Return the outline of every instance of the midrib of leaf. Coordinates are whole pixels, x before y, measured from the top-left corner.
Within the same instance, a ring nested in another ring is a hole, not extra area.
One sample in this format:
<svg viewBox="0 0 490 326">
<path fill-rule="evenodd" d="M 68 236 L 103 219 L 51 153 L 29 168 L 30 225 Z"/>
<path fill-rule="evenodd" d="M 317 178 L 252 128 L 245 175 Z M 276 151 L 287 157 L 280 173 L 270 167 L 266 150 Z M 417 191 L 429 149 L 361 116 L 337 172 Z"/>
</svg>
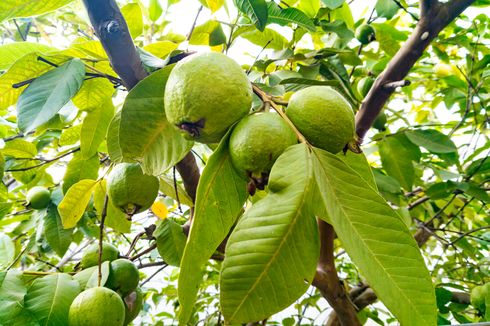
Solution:
<svg viewBox="0 0 490 326">
<path fill-rule="evenodd" d="M 364 239 L 357 231 L 357 230 L 349 219 L 346 219 L 351 226 L 352 231 L 356 234 L 357 238 L 360 239 L 367 251 L 369 251 L 375 262 L 379 265 L 381 270 L 385 271 L 385 273 L 388 277 L 390 283 L 394 284 L 394 287 L 398 289 L 399 294 L 400 294 L 410 303 L 413 308 L 417 307 L 409 297 L 405 295 L 405 292 L 398 286 L 397 282 L 393 281 L 390 273 L 389 273 L 384 269 L 377 256 L 372 251 L 369 246 L 365 243 Z M 348 216 L 341 202 L 336 195 L 335 192 L 331 192 L 336 199 L 339 204 L 338 206 L 343 212 L 344 216 Z M 414 309 L 417 313 L 421 320 L 425 320 L 425 319 L 418 309 Z M 328 175 L 326 170 L 324 169 L 322 164 L 319 164 L 325 175 Z M 328 178 L 323 178 L 329 185 L 330 188 L 332 188 L 331 184 Z M 317 161 L 320 163 L 321 161 L 317 155 L 315 151 L 313 151 L 314 155 L 317 156 Z M 372 188 L 368 183 L 363 180 L 368 186 L 372 189 Z"/>
<path fill-rule="evenodd" d="M 269 268 L 276 259 L 281 249 L 285 243 L 287 239 L 289 239 L 290 234 L 294 228 L 295 225 L 298 220 L 298 218 L 301 214 L 301 210 L 297 208 L 294 217 L 293 222 L 289 224 L 290 226 L 288 229 L 287 234 L 284 236 L 272 257 L 267 264 L 252 286 L 246 294 L 238 305 L 233 314 L 230 318 L 230 320 L 233 320 L 235 316 L 241 308 L 249 296 L 255 289 L 262 280 Z M 305 189 L 300 197 L 300 205 L 297 207 L 303 207 L 306 202 L 306 198 L 305 194 L 309 194 L 309 189 L 311 182 L 311 175 L 306 183 Z"/>
<path fill-rule="evenodd" d="M 56 299 L 57 296 L 60 279 L 59 275 L 58 277 L 57 275 L 56 282 L 56 290 L 54 291 L 54 295 L 51 306 L 50 305 L 50 309 L 47 319 L 46 317 L 45 325 L 49 325 L 49 323 L 53 309 L 55 305 Z"/>
</svg>

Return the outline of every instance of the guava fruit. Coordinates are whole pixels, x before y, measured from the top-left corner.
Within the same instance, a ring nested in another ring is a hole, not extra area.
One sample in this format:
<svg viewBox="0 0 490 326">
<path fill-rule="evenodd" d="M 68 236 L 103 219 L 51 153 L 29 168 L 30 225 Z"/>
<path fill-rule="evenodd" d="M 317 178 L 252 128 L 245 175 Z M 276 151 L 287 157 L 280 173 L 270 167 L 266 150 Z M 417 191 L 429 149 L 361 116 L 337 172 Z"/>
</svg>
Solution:
<svg viewBox="0 0 490 326">
<path fill-rule="evenodd" d="M 371 25 L 367 24 L 362 24 L 356 29 L 355 34 L 356 39 L 362 44 L 364 45 L 368 44 L 372 41 L 375 40 L 375 31 L 373 27 Z"/>
<path fill-rule="evenodd" d="M 177 63 L 170 75 L 166 84 L 164 98 L 166 116 L 169 122 L 179 128 L 186 138 L 204 143 L 213 143 L 218 142 L 232 124 L 239 120 L 249 112 L 252 102 L 252 90 L 251 85 L 246 75 L 238 64 L 230 58 L 223 54 L 215 52 L 191 55 Z"/>
<path fill-rule="evenodd" d="M 87 268 L 93 266 L 98 265 L 99 255 L 99 243 L 94 243 L 87 248 L 84 252 L 82 256 L 81 263 L 82 268 Z M 111 244 L 107 243 L 103 243 L 102 248 L 102 262 L 107 261 L 111 261 L 116 260 L 119 256 L 119 252 L 117 248 Z"/>
<path fill-rule="evenodd" d="M 120 296 L 112 290 L 104 287 L 94 287 L 82 292 L 75 298 L 70 307 L 69 312 L 69 325 L 72 326 L 123 326 L 125 318 L 125 306 Z"/>
<path fill-rule="evenodd" d="M 130 216 L 148 209 L 153 203 L 158 195 L 159 181 L 157 177 L 150 175 L 145 175 L 138 163 L 120 163 L 113 168 L 107 179 L 107 187 L 109 196 L 113 204 L 122 211 Z"/>
<path fill-rule="evenodd" d="M 26 199 L 28 206 L 29 207 L 35 209 L 43 209 L 47 207 L 51 199 L 51 195 L 49 190 L 43 187 L 39 186 L 35 186 L 30 189 L 29 190 L 26 195 Z"/>
<path fill-rule="evenodd" d="M 357 85 L 357 89 L 360 95 L 364 98 L 368 93 L 374 83 L 375 79 L 371 77 L 367 76 L 368 77 L 365 77 L 360 80 L 359 81 Z"/>
<path fill-rule="evenodd" d="M 471 291 L 470 298 L 471 304 L 477 309 L 483 313 L 486 309 L 486 297 L 490 295 L 490 283 L 486 283 L 485 285 L 479 286 L 474 287 Z"/>
<path fill-rule="evenodd" d="M 379 130 L 380 131 L 385 131 L 386 129 L 387 116 L 386 115 L 384 112 L 380 112 L 380 113 L 377 117 L 373 123 L 373 126 L 374 128 Z"/>
<path fill-rule="evenodd" d="M 286 114 L 296 127 L 313 146 L 323 149 L 335 154 L 342 150 L 348 142 L 354 139 L 355 127 L 354 114 L 349 104 L 340 93 L 329 87 L 325 86 L 313 86 L 301 90 L 292 95 L 286 110 Z"/>
<path fill-rule="evenodd" d="M 125 304 L 125 318 L 124 325 L 127 325 L 137 317 L 143 306 L 143 293 L 140 287 L 137 287 L 137 289 L 126 296 L 123 300 Z"/>
<path fill-rule="evenodd" d="M 119 293 L 123 297 L 124 297 L 132 292 L 137 288 L 139 281 L 139 272 L 137 268 L 134 263 L 127 259 L 118 259 L 110 262 L 110 270 L 108 278 L 105 286 Z"/>
</svg>

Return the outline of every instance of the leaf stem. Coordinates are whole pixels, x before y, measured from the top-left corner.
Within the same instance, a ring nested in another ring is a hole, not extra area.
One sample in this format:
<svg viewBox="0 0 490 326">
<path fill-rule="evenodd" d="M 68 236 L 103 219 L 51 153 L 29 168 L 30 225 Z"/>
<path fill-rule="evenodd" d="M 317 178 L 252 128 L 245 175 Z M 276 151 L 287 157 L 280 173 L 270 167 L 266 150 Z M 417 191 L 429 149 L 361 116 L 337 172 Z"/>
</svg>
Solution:
<svg viewBox="0 0 490 326">
<path fill-rule="evenodd" d="M 99 288 L 101 286 L 102 272 L 101 263 L 102 265 L 103 244 L 103 236 L 105 219 L 107 214 L 108 200 L 108 195 L 106 194 L 104 199 L 104 203 L 103 208 L 101 215 L 100 229 L 99 238 L 99 245 L 98 266 L 98 284 Z"/>
</svg>

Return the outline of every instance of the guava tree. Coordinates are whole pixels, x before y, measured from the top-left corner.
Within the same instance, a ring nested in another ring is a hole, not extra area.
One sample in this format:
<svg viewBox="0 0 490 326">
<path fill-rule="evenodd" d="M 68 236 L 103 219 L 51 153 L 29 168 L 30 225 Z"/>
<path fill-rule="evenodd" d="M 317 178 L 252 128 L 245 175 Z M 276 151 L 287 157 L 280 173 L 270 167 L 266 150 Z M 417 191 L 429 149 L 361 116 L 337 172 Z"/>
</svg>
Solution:
<svg viewBox="0 0 490 326">
<path fill-rule="evenodd" d="M 445 325 L 490 320 L 489 200 L 490 172 L 488 124 L 490 61 L 489 0 L 378 0 L 374 2 L 334 0 L 221 0 L 179 1 L 49 0 L 43 1 L 9 0 L 0 2 L 0 94 L 1 170 L 3 181 L 0 187 L 0 325 L 221 325 L 225 324 L 342 325 L 380 324 Z"/>
</svg>

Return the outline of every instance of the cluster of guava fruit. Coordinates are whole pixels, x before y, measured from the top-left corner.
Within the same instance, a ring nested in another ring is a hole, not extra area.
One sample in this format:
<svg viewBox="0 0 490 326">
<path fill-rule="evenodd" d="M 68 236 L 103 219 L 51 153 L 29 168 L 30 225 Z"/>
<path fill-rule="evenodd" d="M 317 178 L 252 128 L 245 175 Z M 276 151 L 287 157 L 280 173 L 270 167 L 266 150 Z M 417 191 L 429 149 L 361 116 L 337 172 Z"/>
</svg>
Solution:
<svg viewBox="0 0 490 326">
<path fill-rule="evenodd" d="M 119 258 L 119 252 L 116 247 L 108 243 L 102 243 L 102 253 L 99 255 L 99 244 L 95 243 L 86 249 L 82 255 L 81 264 L 82 269 L 81 273 L 92 267 L 98 265 L 100 257 L 101 262 L 109 262 L 109 274 L 103 286 L 94 287 L 87 289 L 79 294 L 72 303 L 69 310 L 69 326 L 104 326 L 108 325 L 119 326 L 127 325 L 137 317 L 143 305 L 143 294 L 141 290 L 138 286 L 139 282 L 139 272 L 134 263 L 127 259 Z M 90 274 L 94 271 L 88 271 Z"/>
<path fill-rule="evenodd" d="M 256 188 L 263 189 L 267 183 L 269 173 L 275 161 L 286 148 L 297 143 L 298 136 L 285 119 L 275 112 L 251 112 L 253 90 L 247 76 L 235 61 L 221 53 L 212 52 L 190 56 L 176 64 L 169 77 L 165 89 L 164 100 L 166 119 L 181 131 L 185 138 L 206 144 L 219 142 L 231 127 L 232 129 L 229 141 L 229 153 L 233 164 L 237 171 L 249 179 L 249 191 L 252 195 Z M 301 90 L 293 94 L 285 111 L 287 117 L 310 144 L 333 153 L 339 153 L 354 137 L 354 116 L 352 108 L 342 95 L 332 88 L 324 86 L 313 86 Z"/>
</svg>

